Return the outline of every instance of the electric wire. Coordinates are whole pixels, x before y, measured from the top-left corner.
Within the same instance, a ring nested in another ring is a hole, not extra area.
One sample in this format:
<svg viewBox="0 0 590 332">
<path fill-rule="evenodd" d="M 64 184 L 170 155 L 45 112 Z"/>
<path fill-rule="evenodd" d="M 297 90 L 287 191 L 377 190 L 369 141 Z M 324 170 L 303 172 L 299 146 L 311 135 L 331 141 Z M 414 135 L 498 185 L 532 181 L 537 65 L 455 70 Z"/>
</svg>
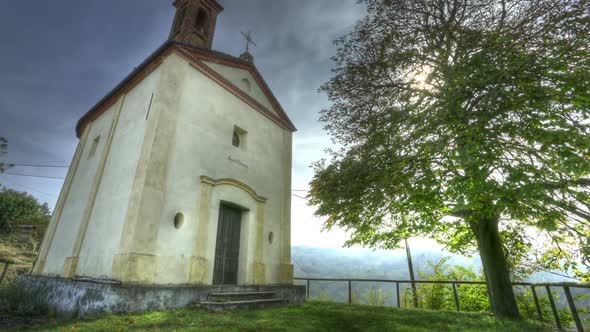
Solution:
<svg viewBox="0 0 590 332">
<path fill-rule="evenodd" d="M 7 175 L 25 177 L 37 178 L 48 179 L 61 180 L 65 180 L 65 178 L 61 177 L 44 176 L 28 174 L 20 174 L 8 172 L 2 172 L 4 173 L 0 173 L 0 175 Z"/>
<path fill-rule="evenodd" d="M 6 162 L 2 162 L 6 165 L 13 167 L 23 167 L 42 168 L 69 168 L 69 166 L 55 165 L 32 164 L 21 164 Z"/>
</svg>

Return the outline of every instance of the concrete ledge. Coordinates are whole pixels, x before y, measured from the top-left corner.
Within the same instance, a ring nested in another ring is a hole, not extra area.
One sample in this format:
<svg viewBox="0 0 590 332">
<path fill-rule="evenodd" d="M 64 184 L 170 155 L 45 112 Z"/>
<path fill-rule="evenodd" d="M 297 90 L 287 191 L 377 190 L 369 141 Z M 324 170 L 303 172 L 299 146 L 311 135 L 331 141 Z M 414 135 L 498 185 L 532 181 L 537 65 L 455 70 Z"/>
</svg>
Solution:
<svg viewBox="0 0 590 332">
<path fill-rule="evenodd" d="M 235 292 L 273 292 L 289 304 L 296 305 L 304 304 L 305 298 L 305 287 L 292 285 L 236 286 L 176 285 L 151 285 L 115 284 L 111 282 L 101 283 L 41 276 L 20 276 L 18 282 L 24 287 L 38 289 L 42 291 L 45 296 L 50 309 L 63 318 L 78 318 L 98 316 L 107 313 L 127 313 L 160 310 L 178 309 L 192 304 L 207 303 L 210 293 Z"/>
</svg>

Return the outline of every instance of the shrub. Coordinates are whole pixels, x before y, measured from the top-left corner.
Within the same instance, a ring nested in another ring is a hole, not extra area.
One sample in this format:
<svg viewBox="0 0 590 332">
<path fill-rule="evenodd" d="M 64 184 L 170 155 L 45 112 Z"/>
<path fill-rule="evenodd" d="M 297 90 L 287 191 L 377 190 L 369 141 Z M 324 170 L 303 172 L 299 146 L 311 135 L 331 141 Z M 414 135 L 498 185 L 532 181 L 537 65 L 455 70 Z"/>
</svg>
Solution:
<svg viewBox="0 0 590 332">
<path fill-rule="evenodd" d="M 517 303 L 522 316 L 528 319 L 539 320 L 538 314 L 531 289 L 527 289 L 524 291 L 518 292 L 516 295 Z M 554 317 L 547 294 L 540 292 L 537 286 L 537 296 L 542 316 L 541 321 L 551 324 L 555 324 L 555 320 Z M 561 322 L 564 327 L 573 326 L 574 320 L 567 304 L 561 309 L 558 309 L 558 314 Z M 583 317 L 587 315 L 589 311 L 588 306 L 577 303 L 576 309 L 577 309 L 579 315 Z M 557 291 L 552 289 L 553 298 L 556 304 L 563 302 Z M 588 295 L 581 295 L 573 299 L 575 300 L 579 298 L 583 300 Z"/>
<path fill-rule="evenodd" d="M 6 281 L 0 288 L 0 312 L 6 312 L 24 317 L 43 316 L 49 313 L 48 305 L 47 305 L 43 291 L 39 289 L 35 289 L 27 287 L 13 279 Z"/>
<path fill-rule="evenodd" d="M 452 286 L 444 284 L 420 284 L 417 288 L 420 308 L 436 310 L 456 310 L 456 306 Z M 478 273 L 471 269 L 459 266 L 447 266 L 449 258 L 445 257 L 436 263 L 429 262 L 432 272 L 419 271 L 421 280 L 445 280 L 468 281 L 485 281 L 482 271 Z M 490 307 L 486 285 L 457 285 L 458 294 L 461 311 L 485 312 L 490 311 Z M 534 298 L 530 287 L 514 289 L 520 313 L 525 319 L 539 320 Z M 537 295 L 542 314 L 542 321 L 554 325 L 555 321 L 548 297 L 538 286 Z M 573 317 L 567 305 L 557 311 L 563 326 L 567 327 L 573 325 Z M 413 306 L 412 291 L 408 286 L 403 293 L 402 302 L 407 306 Z M 589 311 L 588 306 L 577 305 L 578 314 L 585 316 Z M 553 297 L 556 304 L 563 302 L 557 292 L 553 291 Z M 579 295 L 575 298 L 580 302 L 589 296 Z"/>
<path fill-rule="evenodd" d="M 485 285 L 458 285 L 457 288 L 461 311 L 482 312 L 486 312 L 490 311 L 490 305 L 488 297 L 487 286 Z"/>
<path fill-rule="evenodd" d="M 325 291 L 322 289 L 321 288 L 318 296 L 316 299 L 317 301 L 324 302 L 334 302 L 333 298 L 330 295 L 328 291 Z"/>
<path fill-rule="evenodd" d="M 378 287 L 373 285 L 369 285 L 369 286 L 366 293 L 367 304 L 369 305 L 380 306 L 384 306 L 386 302 L 391 295 L 391 292 L 385 291 Z"/>
<path fill-rule="evenodd" d="M 452 286 L 449 284 L 418 284 L 417 288 L 419 307 L 423 309 L 440 310 L 456 310 L 456 306 Z M 418 271 L 421 280 L 442 281 L 448 280 L 465 281 L 483 281 L 483 276 L 470 269 L 459 266 L 448 266 L 449 257 L 445 257 L 436 263 L 428 262 L 432 272 L 428 273 L 422 270 Z M 489 303 L 486 285 L 457 285 L 457 289 L 461 311 L 467 311 L 482 312 L 489 311 Z M 413 300 L 412 289 L 408 287 L 403 293 L 402 300 L 405 306 L 413 306 Z"/>
</svg>

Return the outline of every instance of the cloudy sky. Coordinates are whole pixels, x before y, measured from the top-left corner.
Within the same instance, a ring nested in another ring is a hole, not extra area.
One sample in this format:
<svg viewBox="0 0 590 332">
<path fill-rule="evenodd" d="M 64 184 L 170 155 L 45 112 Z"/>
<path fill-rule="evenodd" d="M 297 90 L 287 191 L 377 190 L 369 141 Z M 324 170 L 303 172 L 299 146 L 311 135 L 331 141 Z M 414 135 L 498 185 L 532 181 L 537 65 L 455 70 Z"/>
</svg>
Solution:
<svg viewBox="0 0 590 332">
<path fill-rule="evenodd" d="M 3 45 L 0 55 L 0 135 L 9 139 L 9 153 L 5 161 L 18 164 L 51 165 L 69 165 L 77 143 L 74 131 L 75 123 L 83 114 L 167 39 L 174 13 L 171 0 L 38 0 L 34 1 L 11 1 L 4 4 L 0 14 L 0 39 Z M 219 0 L 226 10 L 219 17 L 213 48 L 237 56 L 245 49 L 240 30 L 252 30 L 258 47 L 252 50 L 256 64 L 275 94 L 298 128 L 294 141 L 293 189 L 306 190 L 312 175 L 309 165 L 323 156 L 323 150 L 331 144 L 317 119 L 319 111 L 329 105 L 326 97 L 317 92 L 318 87 L 330 78 L 331 57 L 336 52 L 331 41 L 351 30 L 354 23 L 364 15 L 364 8 L 352 0 Z M 305 200 L 293 196 L 293 245 L 340 246 L 345 239 L 343 231 L 321 233 L 321 221 L 313 218 L 313 208 L 308 207 Z M 22 191 L 27 191 L 53 207 L 63 184 L 62 180 L 5 175 L 0 175 L 0 184 Z M 16 167 L 8 172 L 63 178 L 68 169 Z"/>
</svg>

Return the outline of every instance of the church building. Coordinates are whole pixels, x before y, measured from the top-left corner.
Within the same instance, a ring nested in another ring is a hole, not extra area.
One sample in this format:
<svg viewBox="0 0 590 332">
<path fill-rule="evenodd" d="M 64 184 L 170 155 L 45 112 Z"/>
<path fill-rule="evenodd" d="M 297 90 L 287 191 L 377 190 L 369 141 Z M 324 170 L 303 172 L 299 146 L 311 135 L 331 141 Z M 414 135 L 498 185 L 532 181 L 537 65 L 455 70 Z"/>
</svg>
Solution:
<svg viewBox="0 0 590 332">
<path fill-rule="evenodd" d="M 292 136 L 296 129 L 255 66 L 253 56 L 248 52 L 236 57 L 212 50 L 217 18 L 224 8 L 215 0 L 176 0 L 176 13 L 169 39 L 78 121 L 76 128 L 79 143 L 33 270 L 32 276 L 99 283 L 106 282 L 126 285 L 294 285 L 290 243 Z"/>
</svg>

